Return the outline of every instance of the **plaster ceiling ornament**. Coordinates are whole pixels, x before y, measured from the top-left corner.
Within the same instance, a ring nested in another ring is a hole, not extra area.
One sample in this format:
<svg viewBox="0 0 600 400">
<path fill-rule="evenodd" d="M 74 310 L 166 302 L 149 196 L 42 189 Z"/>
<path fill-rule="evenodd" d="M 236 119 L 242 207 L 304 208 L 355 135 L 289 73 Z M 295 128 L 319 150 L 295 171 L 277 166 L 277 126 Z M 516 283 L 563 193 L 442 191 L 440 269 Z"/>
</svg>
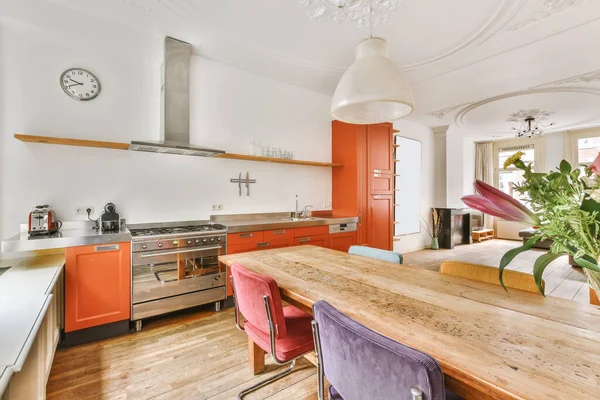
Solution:
<svg viewBox="0 0 600 400">
<path fill-rule="evenodd" d="M 535 87 L 552 86 L 558 86 L 566 84 L 581 83 L 591 84 L 596 83 L 600 83 L 600 70 L 599 70 L 571 77 L 555 81 L 545 84 L 537 86 Z"/>
<path fill-rule="evenodd" d="M 522 121 L 527 118 L 533 118 L 537 120 L 547 120 L 550 116 L 556 112 L 551 112 L 538 109 L 530 109 L 526 110 L 520 109 L 519 111 L 512 113 L 506 121 L 509 122 L 518 122 Z"/>
<path fill-rule="evenodd" d="M 527 118 L 532 117 L 536 122 L 543 121 L 552 122 L 552 126 L 546 125 L 546 133 L 554 131 L 594 126 L 600 117 L 600 90 L 595 88 L 581 87 L 551 87 L 525 90 L 492 97 L 469 105 L 460 110 L 455 117 L 456 124 L 460 127 L 484 132 L 488 135 L 496 135 L 500 134 L 511 136 L 515 133 L 515 122 L 524 123 Z M 536 104 L 537 108 L 530 108 L 531 104 Z M 534 121 L 532 121 L 532 130 L 535 126 Z M 545 126 L 541 126 L 542 131 Z"/>
<path fill-rule="evenodd" d="M 119 2 L 123 4 L 137 9 L 141 9 L 146 11 L 151 13 L 152 9 L 147 4 L 144 0 L 119 0 Z"/>
<path fill-rule="evenodd" d="M 381 24 L 390 25 L 390 19 L 395 13 L 397 7 L 402 0 L 371 0 L 373 5 L 370 5 L 370 0 L 298 0 L 299 6 L 305 9 L 310 19 L 319 21 L 325 19 L 336 23 L 345 22 L 350 22 L 354 24 L 359 28 L 365 27 L 369 25 L 376 26 Z M 370 14 L 370 7 L 373 9 Z"/>
<path fill-rule="evenodd" d="M 428 113 L 427 114 L 438 118 L 440 119 L 444 119 L 444 118 L 447 114 L 452 112 L 456 110 L 461 107 L 472 103 L 465 103 L 459 105 L 453 106 L 438 110 Z"/>
<path fill-rule="evenodd" d="M 539 22 L 569 10 L 584 3 L 584 0 L 544 0 L 543 5 L 526 19 L 512 25 L 506 26 L 505 31 L 517 31 L 535 24 Z"/>
</svg>

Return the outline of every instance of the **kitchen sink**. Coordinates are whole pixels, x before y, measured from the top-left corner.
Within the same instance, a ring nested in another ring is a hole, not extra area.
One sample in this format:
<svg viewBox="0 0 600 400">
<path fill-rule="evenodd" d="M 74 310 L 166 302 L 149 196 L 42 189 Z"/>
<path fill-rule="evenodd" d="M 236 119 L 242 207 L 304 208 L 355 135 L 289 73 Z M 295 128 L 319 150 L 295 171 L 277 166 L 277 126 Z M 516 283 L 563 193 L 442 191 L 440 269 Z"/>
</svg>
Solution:
<svg viewBox="0 0 600 400">
<path fill-rule="evenodd" d="M 1 267 L 0 270 L 0 276 L 4 273 L 8 271 L 8 269 L 12 268 L 10 266 L 8 267 Z"/>
<path fill-rule="evenodd" d="M 281 218 L 282 221 L 291 222 L 308 221 L 313 220 L 316 218 L 312 217 L 301 218 L 293 217 L 290 217 L 286 218 Z"/>
</svg>

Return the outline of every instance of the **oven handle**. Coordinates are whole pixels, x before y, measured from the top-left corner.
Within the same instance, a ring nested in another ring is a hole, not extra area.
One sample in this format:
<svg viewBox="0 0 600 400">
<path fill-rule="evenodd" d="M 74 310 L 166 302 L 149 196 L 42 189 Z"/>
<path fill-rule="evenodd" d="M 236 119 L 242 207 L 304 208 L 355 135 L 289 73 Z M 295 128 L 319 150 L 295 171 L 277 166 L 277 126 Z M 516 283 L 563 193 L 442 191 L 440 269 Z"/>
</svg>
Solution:
<svg viewBox="0 0 600 400">
<path fill-rule="evenodd" d="M 220 249 L 223 247 L 219 245 L 217 246 L 206 247 L 199 249 L 189 249 L 174 251 L 160 253 L 148 254 L 141 254 L 140 257 L 143 258 L 148 258 L 161 256 L 178 254 L 196 252 L 200 251 L 204 251 Z"/>
</svg>

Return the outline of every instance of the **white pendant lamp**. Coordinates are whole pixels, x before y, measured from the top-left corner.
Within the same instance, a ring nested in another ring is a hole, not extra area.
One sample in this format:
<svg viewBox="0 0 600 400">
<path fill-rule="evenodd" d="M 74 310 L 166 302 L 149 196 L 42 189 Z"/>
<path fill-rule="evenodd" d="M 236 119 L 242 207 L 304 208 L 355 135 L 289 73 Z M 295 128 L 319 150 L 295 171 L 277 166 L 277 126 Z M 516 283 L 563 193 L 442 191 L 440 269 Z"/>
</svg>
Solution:
<svg viewBox="0 0 600 400">
<path fill-rule="evenodd" d="M 368 124 L 394 121 L 411 113 L 414 108 L 414 100 L 411 88 L 400 70 L 388 56 L 387 43 L 385 39 L 372 36 L 358 43 L 355 52 L 355 61 L 344 73 L 338 84 L 333 97 L 331 109 L 331 114 L 333 118 L 343 122 L 358 124 Z"/>
</svg>

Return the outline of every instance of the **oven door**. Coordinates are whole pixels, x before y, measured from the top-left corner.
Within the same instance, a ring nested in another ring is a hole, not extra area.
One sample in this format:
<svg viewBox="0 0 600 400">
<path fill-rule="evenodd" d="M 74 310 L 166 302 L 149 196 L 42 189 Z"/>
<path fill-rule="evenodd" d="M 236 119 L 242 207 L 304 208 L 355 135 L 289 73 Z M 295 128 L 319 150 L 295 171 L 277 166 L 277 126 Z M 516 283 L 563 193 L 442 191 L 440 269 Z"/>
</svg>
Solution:
<svg viewBox="0 0 600 400">
<path fill-rule="evenodd" d="M 225 286 L 226 282 L 226 269 L 218 264 L 218 256 L 225 253 L 224 248 L 220 245 L 213 246 L 160 250 L 145 252 L 133 253 L 132 262 L 132 290 L 133 304 L 174 296 L 187 293 Z"/>
</svg>

